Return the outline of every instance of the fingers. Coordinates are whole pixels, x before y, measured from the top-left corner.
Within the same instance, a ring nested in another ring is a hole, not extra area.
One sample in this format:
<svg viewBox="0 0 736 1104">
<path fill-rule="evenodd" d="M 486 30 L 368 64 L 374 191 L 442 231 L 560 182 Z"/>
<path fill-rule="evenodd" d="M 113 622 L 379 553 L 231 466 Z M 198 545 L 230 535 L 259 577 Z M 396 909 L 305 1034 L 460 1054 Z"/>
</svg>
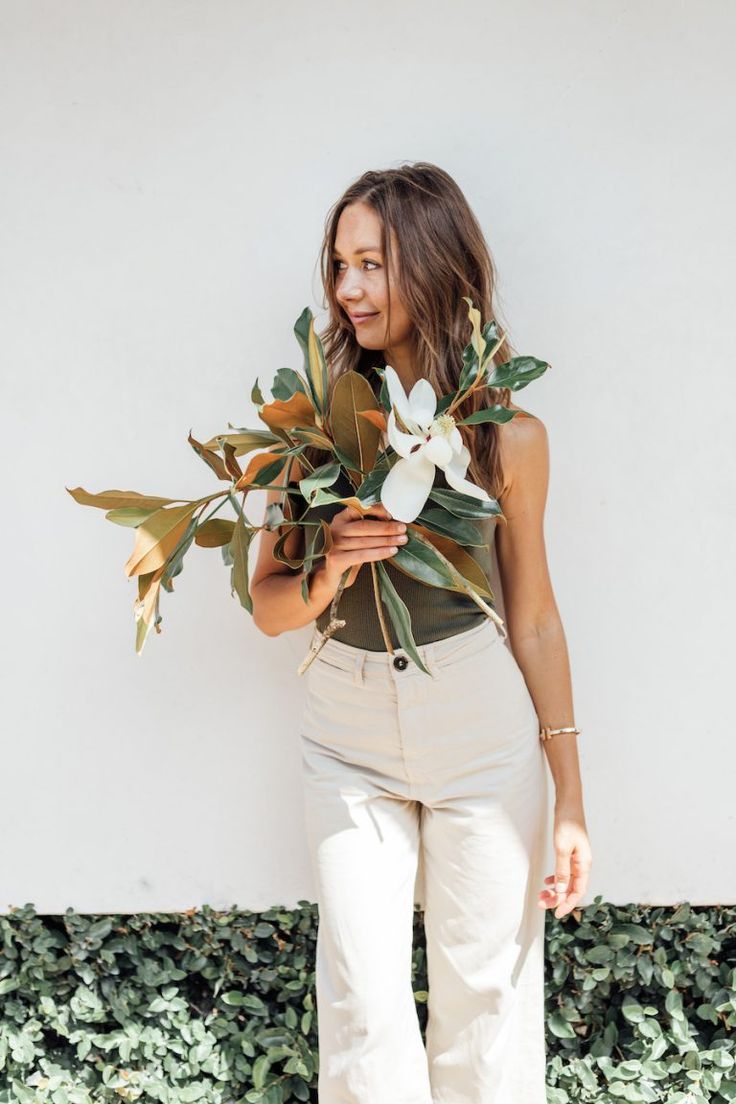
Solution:
<svg viewBox="0 0 736 1104">
<path fill-rule="evenodd" d="M 572 848 L 558 848 L 556 856 L 555 889 L 558 893 L 562 893 L 567 889 L 570 878 L 571 868 L 571 854 Z"/>
<path fill-rule="evenodd" d="M 545 878 L 545 883 L 553 883 L 546 892 L 550 907 L 554 907 L 552 898 L 558 904 L 554 915 L 558 918 L 562 915 L 566 905 L 565 899 L 569 888 L 570 876 L 570 865 L 571 849 L 560 848 L 557 852 L 556 859 L 556 873 Z"/>
<path fill-rule="evenodd" d="M 352 508 L 348 507 L 333 518 L 333 532 L 339 534 L 340 546 L 346 549 L 356 549 L 364 547 L 375 547 L 379 544 L 390 545 L 407 543 L 408 538 L 405 523 L 382 517 L 378 519 L 368 517 L 360 518 Z"/>
<path fill-rule="evenodd" d="M 353 535 L 352 525 L 349 530 L 341 530 L 339 538 L 339 551 L 355 551 L 380 547 L 397 547 L 406 543 L 408 539 L 405 534 L 370 532 L 366 536 Z"/>
<path fill-rule="evenodd" d="M 579 903 L 585 893 L 590 865 L 579 861 L 576 855 L 563 851 L 558 857 L 556 865 L 556 873 L 548 876 L 544 880 L 547 887 L 539 892 L 538 907 L 550 908 L 554 907 L 556 919 L 566 915 Z"/>
<path fill-rule="evenodd" d="M 338 550 L 331 551 L 330 558 L 336 570 L 343 571 L 349 566 L 361 567 L 362 563 L 391 557 L 398 551 L 398 547 L 381 544 L 374 547 L 362 547 L 355 549 L 346 549 L 342 547 Z"/>
<path fill-rule="evenodd" d="M 406 533 L 407 527 L 405 523 L 385 518 L 376 519 L 366 515 L 366 517 L 345 518 L 337 526 L 344 531 L 349 531 L 350 535 L 397 535 Z"/>
<path fill-rule="evenodd" d="M 555 915 L 558 919 L 571 909 L 576 900 L 582 896 L 582 892 L 578 894 L 573 902 L 570 895 L 563 892 L 559 892 L 553 887 L 551 887 L 540 891 L 538 901 L 538 907 L 547 908 L 556 908 Z M 554 879 L 555 875 L 552 875 L 544 880 L 551 883 Z"/>
<path fill-rule="evenodd" d="M 346 581 L 347 587 L 353 584 L 362 563 L 390 558 L 408 541 L 406 523 L 394 520 L 382 503 L 376 503 L 364 516 L 355 508 L 349 505 L 334 515 L 330 523 L 332 538 L 332 546 L 328 554 L 332 567 L 341 574 L 349 567 L 354 567 Z"/>
</svg>

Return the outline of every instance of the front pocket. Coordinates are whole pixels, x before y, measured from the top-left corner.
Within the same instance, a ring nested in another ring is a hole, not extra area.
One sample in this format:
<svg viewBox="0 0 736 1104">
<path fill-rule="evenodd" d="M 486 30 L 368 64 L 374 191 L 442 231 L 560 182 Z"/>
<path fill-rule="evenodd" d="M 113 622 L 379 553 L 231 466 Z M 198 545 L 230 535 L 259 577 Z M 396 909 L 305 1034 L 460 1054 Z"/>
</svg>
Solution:
<svg viewBox="0 0 736 1104">
<path fill-rule="evenodd" d="M 458 643 L 456 647 L 443 654 L 438 655 L 434 660 L 439 669 L 450 668 L 478 655 L 483 655 L 491 648 L 500 642 L 500 634 L 495 630 L 491 633 L 478 634 L 473 639 Z"/>
<path fill-rule="evenodd" d="M 353 665 L 348 666 L 341 664 L 339 660 L 335 661 L 334 657 L 325 658 L 319 652 L 307 669 L 306 673 L 309 681 L 325 679 L 329 681 L 350 684 L 355 683 Z"/>
<path fill-rule="evenodd" d="M 329 652 L 325 655 L 322 649 L 316 656 L 313 665 L 320 664 L 334 670 L 338 670 L 350 673 L 353 669 L 353 664 L 349 661 L 342 661 L 338 658 L 333 657 Z"/>
</svg>

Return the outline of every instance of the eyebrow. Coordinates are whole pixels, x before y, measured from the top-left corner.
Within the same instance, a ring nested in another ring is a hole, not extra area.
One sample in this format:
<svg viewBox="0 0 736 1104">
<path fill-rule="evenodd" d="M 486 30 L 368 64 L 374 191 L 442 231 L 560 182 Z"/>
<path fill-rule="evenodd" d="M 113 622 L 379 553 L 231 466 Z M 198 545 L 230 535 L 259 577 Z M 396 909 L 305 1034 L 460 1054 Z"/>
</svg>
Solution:
<svg viewBox="0 0 736 1104">
<path fill-rule="evenodd" d="M 380 246 L 367 246 L 359 249 L 355 251 L 356 255 L 371 251 L 380 252 Z M 333 255 L 340 256 L 339 251 L 333 249 Z"/>
</svg>

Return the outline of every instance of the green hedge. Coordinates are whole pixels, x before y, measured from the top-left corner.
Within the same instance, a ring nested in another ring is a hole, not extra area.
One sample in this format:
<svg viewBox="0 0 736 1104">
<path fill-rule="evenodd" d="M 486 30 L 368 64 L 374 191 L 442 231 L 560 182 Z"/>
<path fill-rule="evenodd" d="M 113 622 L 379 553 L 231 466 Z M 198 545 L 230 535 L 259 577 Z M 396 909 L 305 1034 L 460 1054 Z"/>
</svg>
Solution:
<svg viewBox="0 0 736 1104">
<path fill-rule="evenodd" d="M 297 909 L 275 908 L 262 912 L 218 912 L 208 907 L 179 914 L 92 916 L 74 913 L 41 917 L 30 904 L 0 917 L 0 1102 L 72 1104 L 126 1100 L 218 1103 L 316 1101 L 317 1044 L 313 970 L 318 911 L 316 905 L 301 900 Z M 734 1029 L 736 1021 L 736 907 L 651 907 L 610 905 L 599 898 L 560 921 L 547 912 L 548 1100 L 554 1104 L 570 1101 L 618 1101 L 719 1102 L 736 1100 Z M 413 983 L 422 1032 L 426 1031 L 426 980 L 422 912 L 416 907 Z"/>
</svg>

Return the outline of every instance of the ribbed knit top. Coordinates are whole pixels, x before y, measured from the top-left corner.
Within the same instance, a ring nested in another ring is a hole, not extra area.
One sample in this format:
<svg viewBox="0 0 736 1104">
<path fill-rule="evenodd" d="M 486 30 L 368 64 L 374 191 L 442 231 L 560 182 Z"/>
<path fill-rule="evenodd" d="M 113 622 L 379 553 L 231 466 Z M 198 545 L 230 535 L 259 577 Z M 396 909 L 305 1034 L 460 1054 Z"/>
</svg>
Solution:
<svg viewBox="0 0 736 1104">
<path fill-rule="evenodd" d="M 390 557 L 381 561 L 397 593 L 409 610 L 414 641 L 419 645 L 446 638 L 469 629 L 488 617 L 467 593 L 426 585 L 395 567 Z M 333 639 L 371 651 L 385 651 L 386 647 L 377 614 L 370 563 L 365 561 L 361 566 L 352 585 L 344 588 L 339 601 L 337 617 L 345 620 L 346 624 L 334 632 Z M 476 546 L 467 546 L 467 551 L 480 565 L 490 583 L 493 544 L 497 518 L 472 519 L 482 536 L 484 544 Z M 344 507 L 340 504 L 331 503 L 309 508 L 299 515 L 304 521 L 322 517 L 328 521 Z M 314 620 L 318 629 L 324 630 L 330 619 L 330 605 Z M 353 489 L 342 472 L 334 490 L 347 495 Z M 437 469 L 434 486 L 445 488 L 449 487 L 441 469 Z M 399 643 L 387 612 L 385 620 L 394 647 L 399 647 Z M 494 602 L 482 595 L 487 605 L 495 608 Z"/>
</svg>

